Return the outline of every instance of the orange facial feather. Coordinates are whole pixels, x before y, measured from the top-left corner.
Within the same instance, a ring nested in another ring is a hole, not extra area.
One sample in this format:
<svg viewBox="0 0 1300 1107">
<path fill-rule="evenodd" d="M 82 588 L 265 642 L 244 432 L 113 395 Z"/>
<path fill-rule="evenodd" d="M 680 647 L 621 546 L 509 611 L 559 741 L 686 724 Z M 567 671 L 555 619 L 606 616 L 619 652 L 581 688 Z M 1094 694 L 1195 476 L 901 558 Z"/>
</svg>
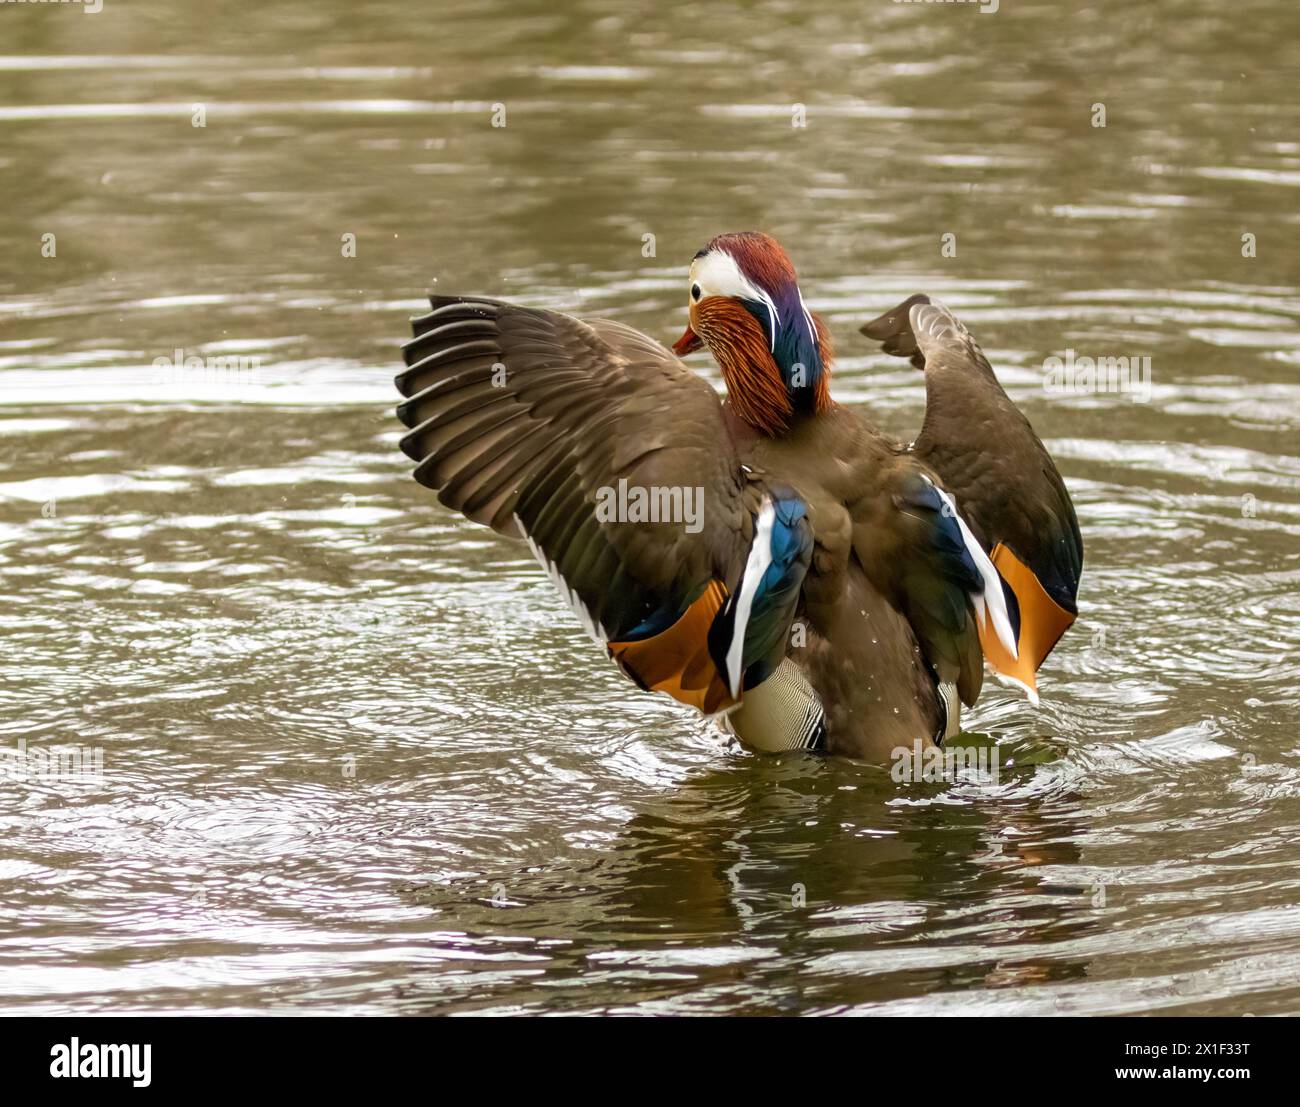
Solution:
<svg viewBox="0 0 1300 1107">
<path fill-rule="evenodd" d="M 829 386 L 834 351 L 830 332 L 819 315 L 812 315 L 816 330 L 818 351 L 822 364 L 822 371 L 816 384 L 817 392 L 814 402 L 814 411 L 819 414 L 828 410 L 832 405 Z"/>
<path fill-rule="evenodd" d="M 719 365 L 727 387 L 729 401 L 746 423 L 761 433 L 774 437 L 786 432 L 793 412 L 785 382 L 770 352 L 767 337 L 761 325 L 749 311 L 733 300 L 723 297 L 708 297 L 692 308 L 692 327 L 707 343 Z"/>
</svg>

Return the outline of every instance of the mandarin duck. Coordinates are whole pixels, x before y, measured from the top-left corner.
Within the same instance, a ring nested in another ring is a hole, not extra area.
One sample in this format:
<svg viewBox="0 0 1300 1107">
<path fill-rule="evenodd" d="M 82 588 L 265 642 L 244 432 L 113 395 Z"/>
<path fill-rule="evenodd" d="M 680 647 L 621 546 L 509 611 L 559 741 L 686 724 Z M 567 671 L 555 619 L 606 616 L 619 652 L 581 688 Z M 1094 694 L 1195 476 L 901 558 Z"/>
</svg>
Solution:
<svg viewBox="0 0 1300 1107">
<path fill-rule="evenodd" d="M 671 351 L 628 325 L 602 318 L 585 319 L 475 296 L 434 296 L 405 347 L 398 416 L 409 430 L 399 445 L 443 504 L 528 545 L 590 635 L 630 679 L 720 720 L 744 745 L 761 751 L 816 750 L 884 763 L 899 749 L 942 742 L 959 731 L 961 706 L 976 702 L 985 666 L 1037 699 L 1037 668 L 1075 617 L 1083 547 L 1072 502 L 1054 463 L 965 327 L 938 301 L 916 295 L 861 329 L 890 353 L 909 358 L 925 375 L 926 409 L 922 431 L 910 446 L 895 442 L 830 396 L 831 342 L 825 323 L 805 306 L 793 263 L 774 238 L 747 231 L 716 236 L 693 258 L 689 272 L 688 326 Z M 706 346 L 727 385 L 725 399 L 680 359 Z"/>
</svg>

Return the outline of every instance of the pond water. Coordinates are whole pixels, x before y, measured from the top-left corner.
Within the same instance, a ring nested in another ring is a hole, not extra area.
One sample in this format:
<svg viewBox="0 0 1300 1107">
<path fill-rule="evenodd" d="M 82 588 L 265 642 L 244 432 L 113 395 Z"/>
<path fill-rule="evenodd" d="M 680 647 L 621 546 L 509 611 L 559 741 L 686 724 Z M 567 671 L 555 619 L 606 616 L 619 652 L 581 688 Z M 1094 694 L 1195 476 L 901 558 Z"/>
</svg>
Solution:
<svg viewBox="0 0 1300 1107">
<path fill-rule="evenodd" d="M 153 1012 L 1274 1013 L 1300 1010 L 1300 671 L 1300 7 L 1254 2 L 949 5 L 850 3 L 575 4 L 104 3 L 95 15 L 68 5 L 2 5 L 0 20 L 0 596 L 0 1010 L 26 1012 Z M 1068 479 L 1088 548 L 1078 622 L 1045 665 L 1039 709 L 991 682 L 966 721 L 974 742 L 996 742 L 1001 776 L 912 786 L 849 760 L 747 755 L 670 701 L 637 692 L 592 646 L 524 549 L 452 515 L 411 479 L 392 412 L 402 342 L 427 290 L 475 292 L 625 320 L 668 342 L 682 332 L 689 258 L 714 233 L 754 227 L 781 238 L 839 346 L 833 392 L 902 437 L 916 432 L 923 407 L 920 377 L 858 336 L 855 328 L 917 290 L 941 296 L 973 330 Z M 1150 395 L 1047 393 L 1043 361 L 1066 353 L 1150 358 Z M 53 772 L 50 750 L 85 754 Z"/>
</svg>

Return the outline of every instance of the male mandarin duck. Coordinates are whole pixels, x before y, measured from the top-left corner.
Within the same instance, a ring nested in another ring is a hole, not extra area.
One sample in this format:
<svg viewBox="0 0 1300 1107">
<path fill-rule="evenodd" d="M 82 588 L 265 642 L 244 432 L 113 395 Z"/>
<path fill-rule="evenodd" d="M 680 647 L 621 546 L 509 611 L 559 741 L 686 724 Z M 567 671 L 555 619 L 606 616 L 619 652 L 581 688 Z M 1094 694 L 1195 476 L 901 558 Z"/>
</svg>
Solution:
<svg viewBox="0 0 1300 1107">
<path fill-rule="evenodd" d="M 745 745 L 762 751 L 809 749 L 883 762 L 898 748 L 939 743 L 958 732 L 961 704 L 973 705 L 981 689 L 984 663 L 1036 699 L 1036 670 L 1075 616 L 1083 547 L 1072 503 L 1054 463 L 963 325 L 941 303 L 916 295 L 861 330 L 925 371 L 927 406 L 922 432 L 910 447 L 895 442 L 830 396 L 831 343 L 825 324 L 804 305 L 793 264 L 775 239 L 750 232 L 719 235 L 694 257 L 689 274 L 689 326 L 671 351 L 629 326 L 467 296 L 434 296 L 405 347 L 398 416 L 410 430 L 400 443 L 421 482 L 470 519 L 527 543 L 590 633 L 630 679 L 720 719 Z M 704 346 L 715 357 L 727 386 L 725 400 L 678 359 Z"/>
</svg>

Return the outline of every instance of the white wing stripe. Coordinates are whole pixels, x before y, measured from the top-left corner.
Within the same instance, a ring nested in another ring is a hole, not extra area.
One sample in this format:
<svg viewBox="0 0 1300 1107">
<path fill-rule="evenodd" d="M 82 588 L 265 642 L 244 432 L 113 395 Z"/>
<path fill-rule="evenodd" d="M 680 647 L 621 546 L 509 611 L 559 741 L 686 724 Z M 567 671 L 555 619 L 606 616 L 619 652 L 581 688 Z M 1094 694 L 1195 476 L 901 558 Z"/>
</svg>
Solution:
<svg viewBox="0 0 1300 1107">
<path fill-rule="evenodd" d="M 758 586 L 771 563 L 771 536 L 775 515 L 775 508 L 770 498 L 765 498 L 759 512 L 755 536 L 750 549 L 736 605 L 736 614 L 726 659 L 727 677 L 732 698 L 739 697 L 742 674 L 744 637 L 753 602 Z"/>
<path fill-rule="evenodd" d="M 995 568 L 957 510 L 954 500 L 949 494 L 935 486 L 936 491 L 948 506 L 957 522 L 966 548 L 985 582 L 983 595 L 973 597 L 974 606 L 981 623 L 986 624 L 990 616 L 999 639 L 1013 658 L 1018 658 L 1018 645 L 1012 630 L 1000 579 Z"/>
</svg>

